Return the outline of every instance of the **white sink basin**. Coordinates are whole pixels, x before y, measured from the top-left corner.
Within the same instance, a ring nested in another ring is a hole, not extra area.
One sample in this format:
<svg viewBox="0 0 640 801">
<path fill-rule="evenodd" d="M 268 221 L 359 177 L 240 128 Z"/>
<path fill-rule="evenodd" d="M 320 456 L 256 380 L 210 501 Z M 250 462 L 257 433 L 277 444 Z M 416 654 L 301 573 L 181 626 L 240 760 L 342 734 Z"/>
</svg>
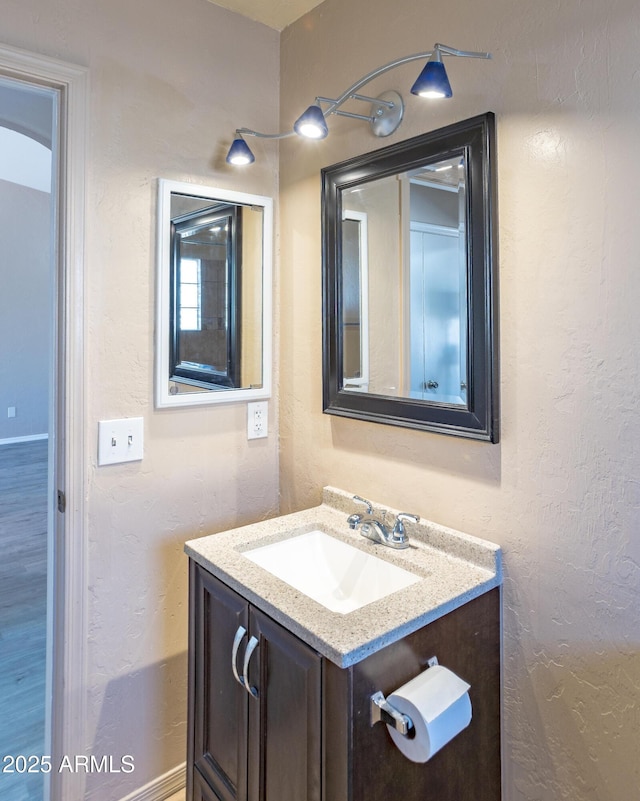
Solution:
<svg viewBox="0 0 640 801">
<path fill-rule="evenodd" d="M 345 614 L 422 580 L 422 577 L 354 547 L 319 530 L 315 530 L 244 552 L 246 557 L 288 584 L 332 611 Z"/>
</svg>

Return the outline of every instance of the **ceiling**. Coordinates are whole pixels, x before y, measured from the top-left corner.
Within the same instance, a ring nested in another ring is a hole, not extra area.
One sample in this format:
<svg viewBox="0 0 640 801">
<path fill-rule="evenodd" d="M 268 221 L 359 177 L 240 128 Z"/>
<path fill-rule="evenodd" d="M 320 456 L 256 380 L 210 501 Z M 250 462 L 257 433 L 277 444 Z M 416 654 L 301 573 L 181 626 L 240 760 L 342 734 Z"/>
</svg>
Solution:
<svg viewBox="0 0 640 801">
<path fill-rule="evenodd" d="M 283 29 L 321 3 L 323 0 L 210 0 L 210 2 L 241 14 L 277 30 Z"/>
</svg>

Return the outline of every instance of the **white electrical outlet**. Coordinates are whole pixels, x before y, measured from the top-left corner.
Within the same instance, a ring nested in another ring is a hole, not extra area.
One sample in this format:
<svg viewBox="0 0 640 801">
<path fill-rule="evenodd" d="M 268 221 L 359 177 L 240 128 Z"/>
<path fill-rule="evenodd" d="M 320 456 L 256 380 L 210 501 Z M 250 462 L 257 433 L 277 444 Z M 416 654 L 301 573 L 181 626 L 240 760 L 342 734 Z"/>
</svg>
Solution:
<svg viewBox="0 0 640 801">
<path fill-rule="evenodd" d="M 98 444 L 98 466 L 132 461 L 143 460 L 143 418 L 128 418 L 105 421 L 99 421 Z"/>
<path fill-rule="evenodd" d="M 248 403 L 247 408 L 248 412 L 247 417 L 247 439 L 254 439 L 267 437 L 268 433 L 268 401 L 259 401 L 261 402 Z"/>
<path fill-rule="evenodd" d="M 10 418 L 15 418 L 16 416 L 16 407 L 14 406 L 9 406 L 7 409 L 7 417 Z"/>
</svg>

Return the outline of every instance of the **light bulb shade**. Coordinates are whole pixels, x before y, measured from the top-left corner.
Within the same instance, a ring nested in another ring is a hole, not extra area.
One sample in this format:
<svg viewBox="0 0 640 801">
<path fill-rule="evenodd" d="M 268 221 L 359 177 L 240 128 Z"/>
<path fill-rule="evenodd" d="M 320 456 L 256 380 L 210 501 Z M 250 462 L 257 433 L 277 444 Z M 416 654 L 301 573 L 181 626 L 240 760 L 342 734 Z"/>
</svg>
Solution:
<svg viewBox="0 0 640 801">
<path fill-rule="evenodd" d="M 322 111 L 318 104 L 313 104 L 298 118 L 294 124 L 294 131 L 299 135 L 307 138 L 318 139 L 324 139 L 328 134 L 328 128 Z"/>
<path fill-rule="evenodd" d="M 412 94 L 429 98 L 448 98 L 452 97 L 452 91 L 444 65 L 438 55 L 438 60 L 429 60 L 425 66 L 410 90 Z"/>
<path fill-rule="evenodd" d="M 255 157 L 251 150 L 242 137 L 238 136 L 233 142 L 228 152 L 226 159 L 227 163 L 237 166 L 252 164 L 255 160 Z"/>
</svg>

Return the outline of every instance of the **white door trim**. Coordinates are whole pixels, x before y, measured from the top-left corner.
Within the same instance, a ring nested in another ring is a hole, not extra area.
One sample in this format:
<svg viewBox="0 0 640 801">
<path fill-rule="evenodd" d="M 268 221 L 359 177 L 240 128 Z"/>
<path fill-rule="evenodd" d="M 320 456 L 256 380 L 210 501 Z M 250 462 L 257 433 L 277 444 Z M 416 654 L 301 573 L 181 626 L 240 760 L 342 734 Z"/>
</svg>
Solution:
<svg viewBox="0 0 640 801">
<path fill-rule="evenodd" d="M 85 795 L 83 774 L 59 773 L 56 769 L 63 755 L 84 754 L 86 747 L 86 633 L 87 627 L 86 512 L 87 460 L 85 439 L 84 346 L 85 335 L 84 294 L 84 228 L 88 71 L 84 68 L 0 44 L 0 75 L 57 89 L 60 93 L 60 198 L 57 233 L 59 241 L 60 307 L 63 312 L 58 336 L 64 343 L 63 356 L 59 363 L 60 385 L 58 394 L 66 399 L 61 408 L 63 439 L 58 445 L 63 469 L 58 478 L 67 499 L 66 509 L 58 527 L 64 536 L 58 536 L 54 556 L 55 607 L 53 617 L 54 656 L 52 674 L 50 733 L 52 770 L 49 775 L 51 801 L 77 801 Z"/>
</svg>

